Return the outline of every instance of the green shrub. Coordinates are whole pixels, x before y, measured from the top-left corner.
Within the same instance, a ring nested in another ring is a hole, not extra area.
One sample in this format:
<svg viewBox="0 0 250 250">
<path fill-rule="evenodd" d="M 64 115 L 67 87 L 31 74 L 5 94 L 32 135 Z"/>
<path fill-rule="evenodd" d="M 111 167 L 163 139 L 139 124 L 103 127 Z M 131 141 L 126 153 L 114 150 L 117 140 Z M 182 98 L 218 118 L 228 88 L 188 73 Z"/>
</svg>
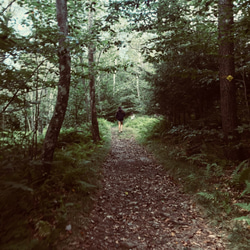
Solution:
<svg viewBox="0 0 250 250">
<path fill-rule="evenodd" d="M 250 176 L 249 159 L 245 159 L 249 156 L 249 125 L 238 128 L 238 132 L 241 137 L 241 141 L 229 141 L 228 143 L 224 141 L 222 131 L 204 127 L 200 129 L 195 129 L 189 126 L 178 126 L 170 127 L 169 123 L 162 118 L 150 117 L 138 117 L 126 124 L 136 131 L 136 137 L 140 142 L 144 143 L 157 159 L 166 169 L 171 178 L 182 185 L 184 191 L 196 194 L 197 202 L 203 206 L 208 215 L 222 226 L 232 230 L 229 239 L 232 249 L 248 249 L 250 244 L 249 229 L 249 210 Z M 237 153 L 241 153 L 243 147 L 242 162 L 234 161 L 232 157 L 228 157 L 228 152 Z M 236 217 L 236 225 L 232 228 L 230 220 Z M 234 200 L 240 200 L 235 205 Z"/>
<path fill-rule="evenodd" d="M 0 220 L 1 226 L 0 233 L 0 248 L 6 250 L 25 249 L 52 249 L 60 233 L 65 231 L 65 226 L 69 216 L 77 208 L 84 212 L 89 211 L 91 202 L 91 195 L 98 187 L 98 182 L 100 178 L 100 173 L 99 168 L 108 152 L 110 144 L 110 123 L 100 118 L 99 122 L 102 141 L 97 144 L 93 144 L 91 133 L 88 125 L 83 125 L 76 129 L 62 129 L 58 143 L 59 147 L 55 150 L 54 159 L 50 175 L 45 180 L 41 170 L 41 162 L 24 158 L 22 148 L 19 148 L 14 154 L 13 148 L 4 154 L 0 166 L 0 186 L 1 190 L 0 199 Z"/>
<path fill-rule="evenodd" d="M 213 191 L 212 189 L 211 192 L 198 192 L 197 195 L 197 200 L 206 208 L 209 215 L 216 216 L 220 217 L 222 211 L 227 215 L 229 215 L 231 213 L 232 209 L 231 198 L 229 193 L 225 192 L 220 190 L 220 187 L 216 187 Z"/>
<path fill-rule="evenodd" d="M 241 250 L 249 250 L 250 240 L 249 230 L 243 227 L 241 223 L 235 223 L 228 237 L 228 239 L 230 243 L 230 249 L 236 250 L 240 249 Z"/>
<path fill-rule="evenodd" d="M 0 213 L 1 211 L 0 222 L 1 226 L 0 233 L 0 242 L 6 243 L 14 239 L 18 241 L 30 236 L 30 232 L 28 230 L 29 224 L 27 214 L 32 210 L 33 196 L 33 190 L 25 184 L 23 183 L 11 181 L 5 181 L 1 180 L 0 183 L 1 192 L 0 195 Z M 22 229 L 26 228 L 26 230 Z"/>
<path fill-rule="evenodd" d="M 233 185 L 239 186 L 243 186 L 246 181 L 250 181 L 250 172 L 249 163 L 249 159 L 242 161 L 235 169 L 232 174 L 231 180 Z"/>
<path fill-rule="evenodd" d="M 142 141 L 146 140 L 150 140 L 151 137 L 158 136 L 156 133 L 156 129 L 155 126 L 160 123 L 160 122 L 162 119 L 161 117 L 157 117 L 141 116 L 136 116 L 135 119 L 126 119 L 125 121 L 125 125 L 130 128 L 132 128 L 138 140 Z"/>
</svg>

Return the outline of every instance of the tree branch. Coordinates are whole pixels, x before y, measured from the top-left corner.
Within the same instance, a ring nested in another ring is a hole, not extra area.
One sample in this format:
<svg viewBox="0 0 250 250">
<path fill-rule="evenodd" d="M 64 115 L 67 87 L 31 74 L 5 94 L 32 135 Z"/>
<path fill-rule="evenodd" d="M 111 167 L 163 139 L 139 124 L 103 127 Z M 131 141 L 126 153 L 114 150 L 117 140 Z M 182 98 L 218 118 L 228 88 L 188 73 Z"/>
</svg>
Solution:
<svg viewBox="0 0 250 250">
<path fill-rule="evenodd" d="M 0 114 L 4 113 L 9 106 L 15 98 L 17 95 L 20 89 L 20 88 L 16 90 L 16 91 L 10 100 L 0 113 Z M 27 80 L 27 81 L 30 80 L 35 73 L 38 69 L 45 61 L 44 59 L 35 69 Z"/>
<path fill-rule="evenodd" d="M 16 3 L 16 0 L 12 0 L 7 6 L 8 7 L 5 7 L 1 13 L 2 15 L 15 1 Z"/>
</svg>

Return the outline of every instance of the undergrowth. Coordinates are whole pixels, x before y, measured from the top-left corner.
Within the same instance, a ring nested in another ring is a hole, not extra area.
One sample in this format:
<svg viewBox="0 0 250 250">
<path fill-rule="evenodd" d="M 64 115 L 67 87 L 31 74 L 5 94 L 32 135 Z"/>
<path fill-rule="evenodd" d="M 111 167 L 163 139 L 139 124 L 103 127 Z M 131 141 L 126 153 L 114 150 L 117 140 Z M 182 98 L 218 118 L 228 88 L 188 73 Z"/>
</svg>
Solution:
<svg viewBox="0 0 250 250">
<path fill-rule="evenodd" d="M 56 249 L 60 243 L 67 239 L 67 234 L 71 232 L 76 232 L 80 222 L 83 227 L 89 222 L 85 219 L 90 211 L 94 192 L 99 188 L 100 166 L 106 156 L 110 146 L 110 124 L 106 121 L 100 118 L 99 125 L 102 141 L 98 144 L 94 144 L 91 138 L 90 130 L 88 125 L 83 125 L 76 129 L 62 129 L 59 139 L 50 176 L 44 181 L 41 175 L 41 162 L 24 157 L 20 147 L 10 147 L 1 155 L 0 172 L 1 170 L 0 185 L 1 189 L 0 198 L 0 222 L 1 226 L 0 233 L 0 249 L 4 250 L 49 249 Z M 82 215 L 82 222 L 76 217 L 76 211 Z M 64 230 L 69 224 L 72 230 Z"/>
<path fill-rule="evenodd" d="M 165 120 L 161 117 L 144 117 L 137 117 L 133 120 L 128 120 L 126 125 L 133 128 L 135 132 L 137 140 L 147 146 L 148 148 L 164 166 L 168 172 L 176 182 L 180 183 L 184 190 L 194 195 L 198 204 L 205 208 L 206 215 L 218 226 L 228 231 L 230 246 L 231 249 L 248 249 L 250 241 L 249 232 L 250 219 L 249 215 L 250 209 L 250 187 L 249 144 L 249 139 L 246 139 L 244 132 L 249 133 L 249 126 L 245 127 L 243 126 L 238 128 L 240 134 L 241 140 L 235 140 L 235 138 L 229 138 L 229 142 L 225 143 L 223 135 L 219 129 L 210 129 L 206 127 L 201 129 L 197 129 L 187 126 L 172 126 Z"/>
</svg>

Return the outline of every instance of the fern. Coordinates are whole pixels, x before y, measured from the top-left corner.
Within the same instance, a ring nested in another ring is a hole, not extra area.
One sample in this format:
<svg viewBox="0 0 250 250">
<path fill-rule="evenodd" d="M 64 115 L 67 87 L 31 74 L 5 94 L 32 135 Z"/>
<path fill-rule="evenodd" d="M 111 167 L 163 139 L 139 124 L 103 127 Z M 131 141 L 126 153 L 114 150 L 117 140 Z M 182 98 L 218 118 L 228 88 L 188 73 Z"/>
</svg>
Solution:
<svg viewBox="0 0 250 250">
<path fill-rule="evenodd" d="M 52 227 L 49 222 L 41 220 L 37 222 L 35 226 L 35 228 L 39 237 L 44 238 L 48 237 L 51 233 L 52 229 Z"/>
<path fill-rule="evenodd" d="M 244 191 L 242 192 L 241 196 L 246 195 L 244 194 L 249 194 L 250 192 L 250 182 L 248 181 L 244 182 L 246 183 L 246 187 Z"/>
<path fill-rule="evenodd" d="M 232 176 L 232 182 L 236 184 L 240 184 L 241 181 L 240 181 L 242 178 L 243 173 L 244 175 L 244 169 L 246 169 L 249 164 L 249 159 L 242 161 L 236 168 L 233 173 Z"/>
<path fill-rule="evenodd" d="M 83 189 L 96 188 L 96 186 L 91 184 L 84 181 L 77 181 L 77 183 L 79 183 L 82 187 Z"/>
<path fill-rule="evenodd" d="M 234 204 L 244 209 L 245 210 L 250 211 L 250 202 L 249 204 L 247 203 L 238 203 Z"/>
<path fill-rule="evenodd" d="M 243 217 L 238 217 L 233 220 L 245 221 L 249 224 L 247 225 L 250 225 L 250 218 L 246 216 L 241 216 Z"/>
<path fill-rule="evenodd" d="M 214 200 L 215 200 L 215 195 L 210 193 L 204 192 L 198 192 L 200 193 L 196 193 L 201 196 L 207 200 L 211 201 Z"/>
<path fill-rule="evenodd" d="M 25 185 L 20 183 L 8 181 L 3 181 L 2 184 L 4 184 L 6 186 L 10 186 L 12 188 L 17 189 L 21 189 L 25 191 L 28 191 L 32 193 L 33 191 L 34 190 Z"/>
<path fill-rule="evenodd" d="M 238 203 L 234 204 L 245 210 L 249 212 L 250 212 L 250 203 Z M 249 224 L 247 225 L 250 225 L 250 218 L 246 216 L 240 216 L 242 217 L 238 217 L 233 220 L 236 220 L 245 221 Z"/>
</svg>

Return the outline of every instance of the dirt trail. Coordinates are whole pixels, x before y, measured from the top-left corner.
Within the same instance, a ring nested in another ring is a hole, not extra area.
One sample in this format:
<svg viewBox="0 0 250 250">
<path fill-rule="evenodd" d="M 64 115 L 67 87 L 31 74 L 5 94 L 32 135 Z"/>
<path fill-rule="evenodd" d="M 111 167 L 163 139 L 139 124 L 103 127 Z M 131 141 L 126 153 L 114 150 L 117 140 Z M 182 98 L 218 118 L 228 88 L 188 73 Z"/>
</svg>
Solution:
<svg viewBox="0 0 250 250">
<path fill-rule="evenodd" d="M 128 131 L 119 134 L 116 129 L 112 129 L 112 146 L 110 154 L 103 166 L 103 186 L 96 204 L 91 214 L 91 220 L 90 227 L 84 241 L 79 245 L 77 249 L 105 250 L 120 249 L 183 249 L 187 250 L 202 249 L 226 249 L 219 232 L 214 229 L 209 228 L 206 222 L 195 208 L 195 206 L 190 197 L 182 192 L 177 185 L 173 183 L 162 166 L 156 163 L 151 155 L 146 152 L 144 148 L 138 145 Z"/>
</svg>

